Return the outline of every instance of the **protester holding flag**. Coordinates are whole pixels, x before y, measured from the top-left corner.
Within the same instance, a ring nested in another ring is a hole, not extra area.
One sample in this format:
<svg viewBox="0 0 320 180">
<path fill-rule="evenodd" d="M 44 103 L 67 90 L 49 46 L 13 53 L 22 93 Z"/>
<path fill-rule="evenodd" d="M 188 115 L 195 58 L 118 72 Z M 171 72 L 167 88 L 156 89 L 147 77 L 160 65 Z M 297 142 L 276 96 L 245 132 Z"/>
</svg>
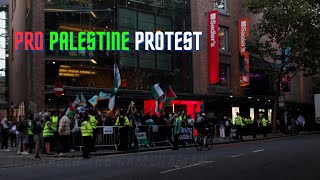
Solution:
<svg viewBox="0 0 320 180">
<path fill-rule="evenodd" d="M 157 113 L 159 113 L 159 107 L 162 100 L 162 98 L 161 98 L 164 94 L 164 93 L 159 83 L 154 85 L 151 88 L 152 94 L 156 102 L 156 106 L 155 111 Z"/>
<path fill-rule="evenodd" d="M 164 93 L 163 101 L 162 110 L 164 110 L 173 100 L 177 98 L 177 97 L 171 88 L 171 86 L 169 86 L 165 94 Z"/>
<path fill-rule="evenodd" d="M 119 69 L 117 64 L 115 62 L 114 67 L 114 85 L 112 89 L 112 92 L 111 93 L 108 107 L 110 111 L 114 111 L 113 110 L 115 106 L 115 97 L 117 92 L 121 85 L 121 78 Z"/>
</svg>

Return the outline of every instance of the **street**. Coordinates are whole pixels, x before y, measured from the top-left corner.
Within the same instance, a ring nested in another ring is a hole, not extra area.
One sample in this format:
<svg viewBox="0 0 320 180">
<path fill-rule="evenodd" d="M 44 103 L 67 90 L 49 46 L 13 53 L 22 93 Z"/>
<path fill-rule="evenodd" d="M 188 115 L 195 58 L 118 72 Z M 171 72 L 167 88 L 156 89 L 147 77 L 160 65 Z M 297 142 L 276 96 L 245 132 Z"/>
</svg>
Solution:
<svg viewBox="0 0 320 180">
<path fill-rule="evenodd" d="M 257 179 L 261 180 L 288 179 L 293 179 L 320 180 L 320 175 L 317 171 L 320 160 L 320 135 L 307 135 L 303 136 L 282 138 L 262 141 L 248 142 L 235 144 L 219 145 L 215 146 L 213 150 L 205 150 L 199 153 L 195 148 L 181 149 L 178 151 L 167 150 L 132 154 L 128 154 L 94 157 L 90 159 L 86 160 L 79 158 L 68 158 L 28 164 L 19 166 L 6 168 L 3 166 L 0 170 L 0 179 L 72 179 L 160 179 L 202 179 L 206 178 L 218 180 L 221 179 L 241 179 L 252 180 Z"/>
</svg>

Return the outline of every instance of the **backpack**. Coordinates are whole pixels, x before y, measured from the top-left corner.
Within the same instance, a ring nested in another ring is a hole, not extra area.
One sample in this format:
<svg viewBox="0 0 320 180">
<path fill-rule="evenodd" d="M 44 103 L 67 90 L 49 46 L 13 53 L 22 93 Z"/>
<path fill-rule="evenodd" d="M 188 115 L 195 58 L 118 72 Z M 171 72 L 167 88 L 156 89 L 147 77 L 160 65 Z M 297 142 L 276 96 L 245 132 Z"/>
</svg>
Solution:
<svg viewBox="0 0 320 180">
<path fill-rule="evenodd" d="M 16 130 L 20 132 L 23 132 L 23 122 L 21 121 L 19 121 L 16 126 Z"/>
<path fill-rule="evenodd" d="M 120 126 L 125 126 L 125 120 L 124 116 L 120 116 L 119 118 L 119 122 Z"/>
<path fill-rule="evenodd" d="M 28 122 L 25 120 L 21 120 L 23 121 L 19 121 L 19 123 L 18 123 L 16 128 L 17 130 L 17 131 L 21 132 L 25 132 L 27 130 L 28 126 Z"/>
</svg>

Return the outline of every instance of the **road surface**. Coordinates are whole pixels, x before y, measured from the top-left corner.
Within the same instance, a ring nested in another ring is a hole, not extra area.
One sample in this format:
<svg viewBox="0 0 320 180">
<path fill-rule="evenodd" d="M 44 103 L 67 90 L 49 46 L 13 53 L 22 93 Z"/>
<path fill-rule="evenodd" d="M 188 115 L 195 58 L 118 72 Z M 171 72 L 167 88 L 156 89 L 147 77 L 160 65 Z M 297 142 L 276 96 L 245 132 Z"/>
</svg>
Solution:
<svg viewBox="0 0 320 180">
<path fill-rule="evenodd" d="M 215 146 L 213 150 L 207 150 L 199 152 L 194 148 L 182 149 L 178 151 L 166 150 L 162 151 L 94 157 L 90 159 L 83 159 L 79 158 L 45 161 L 7 168 L 3 167 L 0 168 L 0 180 L 8 179 L 12 180 L 19 179 L 29 180 L 41 179 L 52 180 L 75 179 L 79 180 L 98 179 L 133 180 L 161 180 L 168 179 L 177 180 L 181 179 L 186 180 L 208 179 L 219 180 L 293 180 L 320 180 L 320 135 L 307 135 L 303 136 L 233 144 L 221 145 Z"/>
</svg>

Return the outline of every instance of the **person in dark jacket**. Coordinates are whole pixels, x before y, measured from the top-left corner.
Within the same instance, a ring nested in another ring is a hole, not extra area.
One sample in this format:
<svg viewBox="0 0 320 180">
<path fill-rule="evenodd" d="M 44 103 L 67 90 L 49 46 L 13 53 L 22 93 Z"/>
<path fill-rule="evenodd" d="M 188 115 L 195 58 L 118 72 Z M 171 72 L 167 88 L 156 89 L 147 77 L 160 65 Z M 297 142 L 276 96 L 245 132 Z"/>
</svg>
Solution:
<svg viewBox="0 0 320 180">
<path fill-rule="evenodd" d="M 112 112 L 109 112 L 106 117 L 104 122 L 104 126 L 114 126 L 113 118 L 111 117 L 113 117 Z"/>
<path fill-rule="evenodd" d="M 39 155 L 41 151 L 40 148 L 43 140 L 42 135 L 43 125 L 42 127 L 41 119 L 40 117 L 36 117 L 32 123 L 33 123 L 33 131 L 35 146 L 35 157 L 33 158 L 37 159 L 41 159 Z"/>
<path fill-rule="evenodd" d="M 257 128 L 258 130 L 258 124 L 257 119 L 254 118 L 253 122 L 252 127 L 253 138 L 256 138 Z"/>
</svg>

